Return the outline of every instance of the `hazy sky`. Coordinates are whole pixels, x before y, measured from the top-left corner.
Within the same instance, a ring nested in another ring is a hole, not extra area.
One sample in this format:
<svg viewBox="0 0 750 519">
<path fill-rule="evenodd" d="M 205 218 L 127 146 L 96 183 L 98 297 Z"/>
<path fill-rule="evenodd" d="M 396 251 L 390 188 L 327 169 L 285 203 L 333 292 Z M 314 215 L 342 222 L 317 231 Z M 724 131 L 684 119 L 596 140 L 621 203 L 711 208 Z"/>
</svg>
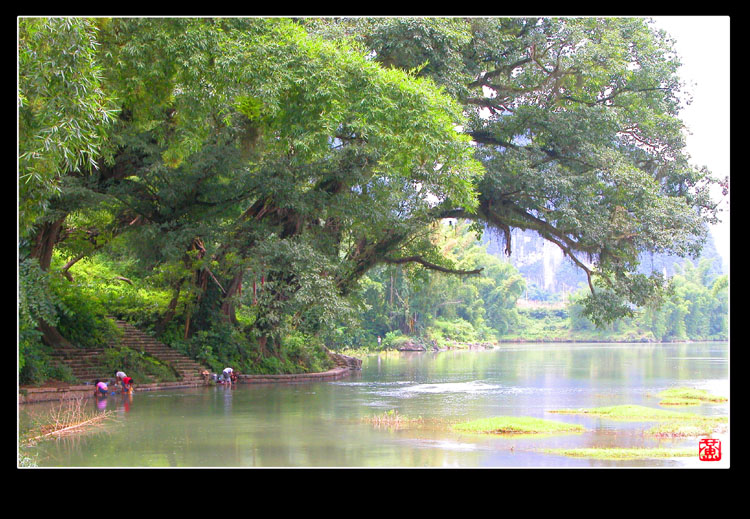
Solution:
<svg viewBox="0 0 750 519">
<path fill-rule="evenodd" d="M 730 174 L 730 163 L 729 78 L 730 25 L 728 16 L 676 16 L 672 17 L 653 17 L 656 27 L 663 29 L 676 40 L 675 48 L 682 62 L 680 77 L 687 83 L 686 90 L 692 94 L 693 102 L 685 108 L 681 115 L 691 133 L 687 138 L 688 151 L 695 166 L 707 166 L 717 178 L 722 178 Z M 729 201 L 727 197 L 721 205 L 723 212 L 719 214 L 723 224 L 712 229 L 718 252 L 723 256 L 725 265 L 729 266 Z M 722 195 L 717 191 L 716 199 Z"/>
</svg>

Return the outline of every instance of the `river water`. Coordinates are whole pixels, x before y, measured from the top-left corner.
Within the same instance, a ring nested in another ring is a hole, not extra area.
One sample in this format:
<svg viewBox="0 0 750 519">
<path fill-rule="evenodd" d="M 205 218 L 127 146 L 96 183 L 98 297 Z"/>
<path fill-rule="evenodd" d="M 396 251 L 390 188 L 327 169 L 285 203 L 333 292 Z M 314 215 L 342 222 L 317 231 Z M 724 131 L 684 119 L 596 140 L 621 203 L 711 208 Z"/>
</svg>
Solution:
<svg viewBox="0 0 750 519">
<path fill-rule="evenodd" d="M 132 397 L 113 395 L 98 403 L 92 399 L 85 405 L 113 411 L 115 419 L 98 432 L 43 442 L 33 450 L 40 467 L 449 467 L 455 468 L 652 467 L 724 468 L 729 466 L 729 434 L 714 436 L 722 442 L 722 461 L 707 462 L 698 460 L 698 439 L 658 439 L 642 434 L 655 423 L 624 422 L 580 415 L 552 414 L 552 410 L 630 404 L 659 407 L 657 393 L 671 387 L 696 387 L 729 397 L 728 343 L 628 344 L 541 344 L 505 345 L 492 350 L 427 353 L 391 353 L 365 358 L 361 372 L 339 381 L 275 385 L 238 385 L 231 389 L 220 386 L 135 393 Z M 450 428 L 451 423 L 500 415 L 529 416 L 585 425 L 586 433 L 514 438 L 457 433 Z M 542 453 L 541 449 L 572 447 L 696 447 L 696 457 L 621 461 L 585 459 Z M 422 420 L 405 427 L 375 426 L 366 419 L 389 412 Z M 729 415 L 729 404 L 707 404 L 678 410 L 707 415 Z"/>
</svg>

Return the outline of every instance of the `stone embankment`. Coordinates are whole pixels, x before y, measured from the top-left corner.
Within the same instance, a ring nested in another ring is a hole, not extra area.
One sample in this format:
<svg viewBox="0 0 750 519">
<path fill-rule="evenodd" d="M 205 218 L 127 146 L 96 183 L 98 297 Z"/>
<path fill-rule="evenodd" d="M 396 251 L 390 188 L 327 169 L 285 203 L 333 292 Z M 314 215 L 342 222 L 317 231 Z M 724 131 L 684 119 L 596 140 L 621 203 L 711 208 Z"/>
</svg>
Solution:
<svg viewBox="0 0 750 519">
<path fill-rule="evenodd" d="M 435 341 L 430 342 L 408 340 L 398 345 L 395 349 L 398 351 L 407 352 L 445 351 L 456 349 L 492 349 L 495 345 L 489 342 L 469 343 L 459 343 L 454 341 L 450 345 L 440 348 Z"/>
<path fill-rule="evenodd" d="M 238 375 L 238 383 L 249 384 L 259 384 L 287 382 L 285 383 L 329 380 L 334 380 L 349 376 L 352 372 L 361 370 L 362 361 L 354 357 L 344 355 L 332 352 L 326 349 L 326 353 L 336 366 L 332 369 L 324 372 L 295 374 L 255 375 Z"/>
<path fill-rule="evenodd" d="M 113 381 L 113 373 L 104 373 L 98 366 L 105 349 L 85 350 L 75 348 L 65 349 L 57 349 L 55 355 L 59 362 L 70 367 L 74 377 L 84 382 L 79 384 L 70 384 L 59 382 L 50 382 L 40 387 L 30 386 L 19 387 L 18 398 L 19 403 L 29 403 L 93 397 L 94 381 L 98 379 Z M 115 321 L 123 333 L 119 342 L 108 347 L 125 347 L 144 352 L 170 365 L 180 377 L 179 381 L 148 384 L 136 383 L 135 392 L 203 386 L 204 382 L 201 374 L 206 368 L 123 321 Z M 239 375 L 238 383 L 249 384 L 289 383 L 340 379 L 361 368 L 361 360 L 327 351 L 336 366 L 327 372 L 315 373 L 268 375 Z"/>
</svg>

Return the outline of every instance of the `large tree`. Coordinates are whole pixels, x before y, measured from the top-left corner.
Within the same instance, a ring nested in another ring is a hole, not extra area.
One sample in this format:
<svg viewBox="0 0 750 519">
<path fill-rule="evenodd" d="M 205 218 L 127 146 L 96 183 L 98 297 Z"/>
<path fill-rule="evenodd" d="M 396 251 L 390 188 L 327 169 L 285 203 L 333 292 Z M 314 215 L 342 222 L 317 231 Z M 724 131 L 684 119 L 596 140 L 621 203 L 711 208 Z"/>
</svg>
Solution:
<svg viewBox="0 0 750 519">
<path fill-rule="evenodd" d="M 470 119 L 463 131 L 473 139 L 486 172 L 477 181 L 479 208 L 473 214 L 444 202 L 435 217 L 463 217 L 485 223 L 505 234 L 507 253 L 511 251 L 510 228 L 531 229 L 556 245 L 589 277 L 591 292 L 586 308 L 587 315 L 600 323 L 631 313 L 632 306 L 657 301 L 665 283 L 658 274 L 647 276 L 636 273 L 639 252 L 649 251 L 694 256 L 700 251 L 709 223 L 716 222 L 716 203 L 709 198 L 709 187 L 714 181 L 706 169 L 692 166 L 685 151 L 684 126 L 679 118 L 681 85 L 678 74 L 680 63 L 666 35 L 641 18 L 510 18 L 434 19 L 398 18 L 394 19 L 310 20 L 309 25 L 322 33 L 338 37 L 347 34 L 360 40 L 384 66 L 405 68 L 420 67 L 420 74 L 432 78 L 458 97 Z"/>
<path fill-rule="evenodd" d="M 69 18 L 63 19 L 19 19 L 18 64 L 18 178 L 19 201 L 18 214 L 19 232 L 22 239 L 31 239 L 31 256 L 37 258 L 45 269 L 49 266 L 49 259 L 62 222 L 53 206 L 55 197 L 60 194 L 63 177 L 70 175 L 83 175 L 97 165 L 115 109 L 101 86 L 101 69 L 97 63 L 97 28 L 90 20 Z"/>
<path fill-rule="evenodd" d="M 93 248 L 70 238 L 75 235 L 115 236 L 129 230 L 138 239 L 131 244 L 141 263 L 182 265 L 171 278 L 175 294 L 190 294 L 194 300 L 184 316 L 186 335 L 193 326 L 208 326 L 218 308 L 231 321 L 246 271 L 262 272 L 267 295 L 255 326 L 259 341 L 279 338 L 274 332 L 284 313 L 302 311 L 290 302 L 309 296 L 309 284 L 337 292 L 349 278 L 341 267 L 342 248 L 352 244 L 351 264 L 361 265 L 373 255 L 362 247 L 367 237 L 401 225 L 401 214 L 417 218 L 428 210 L 432 199 L 450 197 L 468 211 L 475 202 L 472 179 L 481 170 L 472 156 L 468 139 L 454 130 L 462 121 L 461 107 L 427 80 L 399 70 L 386 70 L 356 50 L 309 36 L 300 26 L 288 20 L 240 19 L 98 19 L 102 83 L 119 105 L 120 116 L 109 135 L 106 158 L 88 175 L 71 175 L 61 168 L 63 191 L 54 202 L 59 230 L 64 221 L 84 223 L 106 207 L 110 214 L 106 230 L 89 227 L 50 234 L 48 250 L 68 247 L 74 260 Z"/>
</svg>

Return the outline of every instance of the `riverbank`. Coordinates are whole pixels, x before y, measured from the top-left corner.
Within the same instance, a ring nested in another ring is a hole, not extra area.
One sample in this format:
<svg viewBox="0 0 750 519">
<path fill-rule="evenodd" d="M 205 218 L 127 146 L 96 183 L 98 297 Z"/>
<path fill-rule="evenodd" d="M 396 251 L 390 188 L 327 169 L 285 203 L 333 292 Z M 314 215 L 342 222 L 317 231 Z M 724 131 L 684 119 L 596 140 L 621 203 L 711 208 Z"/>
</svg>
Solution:
<svg viewBox="0 0 750 519">
<path fill-rule="evenodd" d="M 22 386 L 18 388 L 18 404 L 25 404 L 87 398 L 93 397 L 93 385 L 87 384 L 71 384 L 54 381 L 50 381 L 41 386 Z M 348 366 L 338 366 L 328 371 L 315 373 L 264 375 L 239 375 L 237 382 L 241 384 L 257 384 L 294 383 L 333 380 L 337 380 L 349 376 L 357 370 Z M 137 392 L 177 389 L 203 386 L 203 382 L 183 382 L 177 381 L 138 385 L 133 391 Z"/>
<path fill-rule="evenodd" d="M 347 350 L 344 355 L 338 354 L 340 360 L 336 367 L 328 371 L 316 373 L 247 375 L 243 374 L 238 376 L 238 384 L 263 384 L 308 382 L 340 379 L 349 376 L 361 366 L 361 358 L 390 351 L 397 354 L 398 350 L 383 350 L 379 351 L 363 350 Z M 22 386 L 18 388 L 18 404 L 24 404 L 93 397 L 93 384 L 73 384 L 57 381 L 49 381 L 40 386 Z M 516 344 L 563 343 L 613 342 L 626 343 L 655 343 L 651 341 L 609 341 L 586 339 L 588 340 L 554 340 L 540 341 L 519 339 L 517 340 L 503 340 L 492 343 L 467 343 L 463 344 L 455 343 L 449 347 L 436 350 L 426 350 L 433 352 L 458 350 L 487 349 Z M 189 382 L 177 381 L 138 385 L 135 392 L 177 389 L 203 386 L 202 382 Z M 723 341 L 673 341 L 677 342 L 725 342 Z"/>
</svg>

